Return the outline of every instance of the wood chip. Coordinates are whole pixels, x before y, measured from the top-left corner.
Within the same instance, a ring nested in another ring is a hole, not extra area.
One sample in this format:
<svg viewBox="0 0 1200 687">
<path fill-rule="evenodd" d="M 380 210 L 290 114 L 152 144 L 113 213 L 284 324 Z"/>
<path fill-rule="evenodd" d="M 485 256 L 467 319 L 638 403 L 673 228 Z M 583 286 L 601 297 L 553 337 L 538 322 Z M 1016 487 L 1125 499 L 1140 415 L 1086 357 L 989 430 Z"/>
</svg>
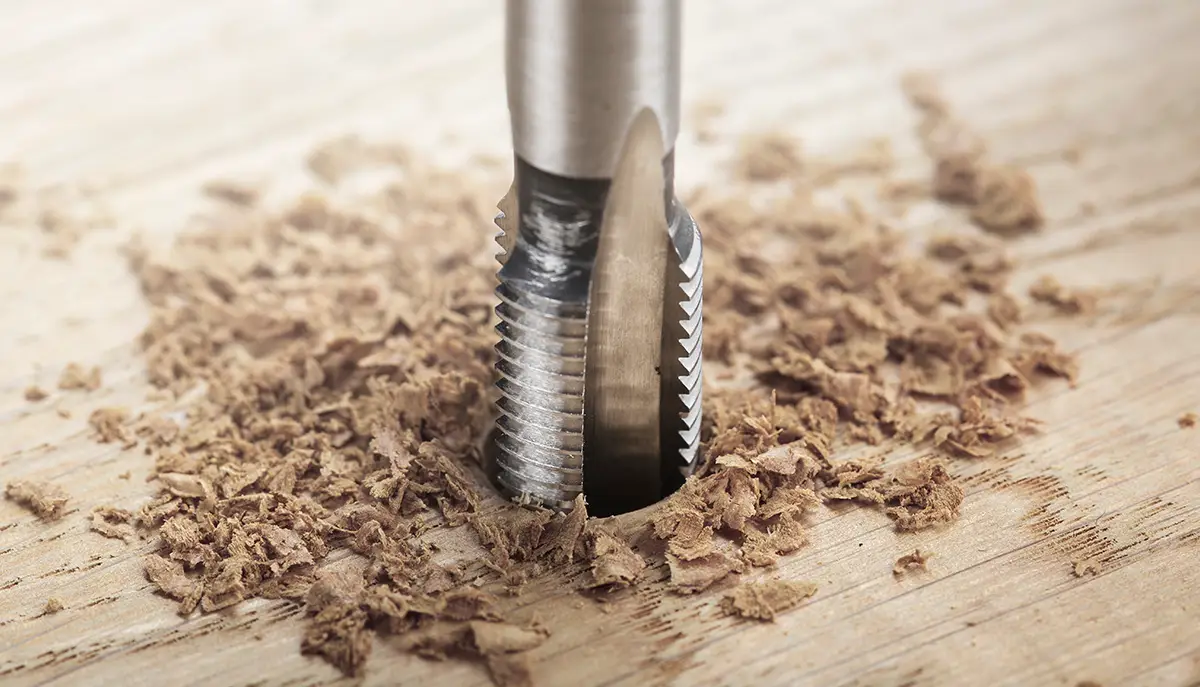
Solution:
<svg viewBox="0 0 1200 687">
<path fill-rule="evenodd" d="M 918 569 L 923 570 L 927 570 L 926 564 L 928 559 L 928 554 L 924 553 L 919 549 L 915 549 L 912 553 L 902 556 L 896 560 L 892 572 L 895 577 L 899 577 L 910 571 Z"/>
<path fill-rule="evenodd" d="M 670 570 L 672 587 L 680 593 L 689 594 L 700 592 L 734 573 L 741 572 L 744 566 L 738 559 L 719 551 L 714 551 L 702 556 L 690 559 L 684 559 L 672 554 L 666 554 Z"/>
<path fill-rule="evenodd" d="M 1095 311 L 1097 306 L 1097 295 L 1088 291 L 1066 288 L 1051 275 L 1043 275 L 1029 289 L 1029 296 L 1036 301 L 1049 305 L 1062 315 L 1078 315 L 1089 314 Z"/>
<path fill-rule="evenodd" d="M 985 147 L 979 137 L 954 115 L 932 76 L 924 73 L 906 74 L 903 85 L 911 103 L 922 115 L 919 132 L 926 151 L 934 160 L 935 170 L 933 186 L 936 197 L 946 202 L 966 205 L 971 219 L 983 230 L 1004 237 L 1012 237 L 1041 229 L 1044 220 L 1039 198 L 1033 180 L 1025 170 L 989 161 Z"/>
<path fill-rule="evenodd" d="M 86 368 L 77 363 L 69 363 L 62 371 L 57 384 L 58 388 L 62 390 L 71 390 L 94 391 L 99 389 L 102 384 L 102 376 L 100 368 L 96 366 Z"/>
<path fill-rule="evenodd" d="M 791 137 L 777 133 L 769 133 L 747 136 L 741 141 L 735 168 L 740 178 L 749 181 L 774 181 L 795 177 L 803 171 L 798 141 Z"/>
<path fill-rule="evenodd" d="M 1093 560 L 1075 560 L 1072 564 L 1072 572 L 1075 577 L 1080 578 L 1097 575 L 1100 571 L 1100 566 Z"/>
<path fill-rule="evenodd" d="M 99 506 L 93 510 L 91 516 L 90 529 L 108 538 L 131 542 L 138 536 L 133 526 L 134 514 L 127 510 L 109 506 Z"/>
<path fill-rule="evenodd" d="M 362 675 L 372 649 L 372 633 L 367 629 L 368 613 L 353 605 L 337 604 L 328 607 L 319 612 L 303 636 L 301 646 L 301 653 L 320 655 L 348 676 L 358 677 Z"/>
<path fill-rule="evenodd" d="M 592 533 L 590 546 L 593 559 L 591 563 L 591 572 L 592 580 L 589 586 L 597 588 L 617 588 L 630 586 L 635 582 L 646 566 L 645 560 L 631 548 L 628 543 L 604 531 Z"/>
<path fill-rule="evenodd" d="M 46 481 L 30 480 L 8 482 L 5 491 L 6 497 L 24 507 L 45 521 L 51 521 L 59 519 L 64 513 L 66 505 L 70 499 L 68 494 L 59 486 Z"/>
<path fill-rule="evenodd" d="M 817 592 L 818 585 L 808 582 L 777 580 L 761 582 L 746 582 L 740 585 L 722 599 L 721 608 L 726 614 L 748 619 L 773 622 L 778 614 L 796 607 Z"/>
<path fill-rule="evenodd" d="M 94 434 L 93 438 L 102 443 L 122 443 L 126 448 L 137 444 L 137 440 L 133 432 L 126 425 L 129 421 L 129 412 L 123 408 L 99 408 L 91 413 L 88 418 L 88 423 Z"/>
<path fill-rule="evenodd" d="M 251 184 L 229 180 L 215 180 L 205 184 L 202 189 L 203 193 L 212 198 L 224 201 L 237 206 L 248 207 L 255 205 L 258 201 L 262 190 Z"/>
</svg>

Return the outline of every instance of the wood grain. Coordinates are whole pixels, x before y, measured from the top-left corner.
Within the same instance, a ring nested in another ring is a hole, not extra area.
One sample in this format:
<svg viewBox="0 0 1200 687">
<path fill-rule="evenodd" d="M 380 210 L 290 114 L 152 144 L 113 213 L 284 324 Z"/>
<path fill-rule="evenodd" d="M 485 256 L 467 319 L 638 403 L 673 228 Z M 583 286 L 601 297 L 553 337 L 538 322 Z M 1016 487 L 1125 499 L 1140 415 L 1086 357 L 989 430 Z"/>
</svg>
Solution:
<svg viewBox="0 0 1200 687">
<path fill-rule="evenodd" d="M 814 154 L 835 154 L 869 136 L 892 138 L 902 168 L 921 175 L 926 168 L 897 79 L 908 68 L 935 69 L 957 111 L 986 136 L 996 157 L 1028 166 L 1040 185 L 1049 222 L 1045 233 L 1013 246 L 1023 265 L 1018 287 L 1049 271 L 1070 285 L 1139 287 L 1118 313 L 1090 326 L 1048 320 L 1040 325 L 1081 355 L 1084 373 L 1076 389 L 1048 384 L 1030 403 L 1049 429 L 1009 455 L 955 466 L 969 493 L 959 523 L 934 531 L 898 536 L 882 516 L 860 509 L 822 510 L 812 522 L 813 542 L 766 574 L 820 583 L 811 602 L 767 625 L 733 622 L 718 613 L 719 592 L 679 598 L 652 584 L 603 606 L 568 593 L 553 579 L 531 587 L 523 611 L 544 618 L 554 635 L 536 654 L 536 678 L 543 685 L 1078 685 L 1200 685 L 1200 430 L 1180 430 L 1175 419 L 1200 405 L 1200 3 L 1184 0 L 983 0 L 973 3 L 889 0 L 693 2 L 688 3 L 685 99 L 725 103 L 717 134 L 779 125 L 802 136 Z M 340 682 L 336 670 L 298 652 L 301 619 L 285 605 L 252 600 L 223 615 L 183 620 L 148 588 L 137 560 L 144 550 L 87 533 L 87 513 L 98 504 L 134 506 L 147 496 L 148 457 L 88 441 L 84 418 L 99 405 L 145 406 L 141 367 L 132 343 L 147 314 L 116 247 L 136 228 L 169 238 L 199 206 L 198 185 L 214 176 L 270 180 L 281 198 L 303 182 L 300 160 L 313 144 L 344 132 L 407 141 L 450 164 L 463 164 L 475 153 L 503 155 L 509 142 L 502 80 L 500 3 L 488 0 L 399 3 L 49 0 L 0 6 L 0 158 L 19 161 L 36 184 L 85 181 L 97 188 L 118 226 L 88 234 L 69 261 L 43 259 L 37 231 L 0 230 L 0 480 L 50 478 L 72 493 L 71 514 L 47 525 L 7 501 L 0 502 L 0 672 L 6 684 L 314 685 Z M 422 662 L 380 642 L 366 684 L 489 684 L 476 665 Z M 21 391 L 33 382 L 51 389 L 62 365 L 71 360 L 103 366 L 106 386 L 94 395 L 56 393 L 41 405 L 24 402 Z M 685 132 L 679 151 L 681 184 L 705 181 L 729 146 L 702 148 Z M 916 547 L 933 552 L 928 572 L 893 578 L 893 560 Z M 1073 576 L 1078 559 L 1096 564 L 1096 575 Z M 48 597 L 63 599 L 65 611 L 42 615 Z M 936 219 L 917 215 L 913 231 Z"/>
</svg>

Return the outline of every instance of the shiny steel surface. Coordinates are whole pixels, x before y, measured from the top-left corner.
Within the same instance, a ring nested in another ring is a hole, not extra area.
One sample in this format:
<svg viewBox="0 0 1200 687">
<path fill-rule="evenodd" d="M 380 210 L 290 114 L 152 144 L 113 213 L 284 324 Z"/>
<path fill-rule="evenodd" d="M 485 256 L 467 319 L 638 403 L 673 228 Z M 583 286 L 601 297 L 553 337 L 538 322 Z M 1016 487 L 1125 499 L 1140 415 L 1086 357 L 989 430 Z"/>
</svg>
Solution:
<svg viewBox="0 0 1200 687">
<path fill-rule="evenodd" d="M 672 150 L 678 133 L 680 117 L 681 0 L 508 0 L 506 19 L 506 76 L 515 153 L 537 168 L 561 176 L 580 178 L 611 178 L 627 130 L 638 112 L 649 107 L 660 121 L 666 150 Z"/>
</svg>

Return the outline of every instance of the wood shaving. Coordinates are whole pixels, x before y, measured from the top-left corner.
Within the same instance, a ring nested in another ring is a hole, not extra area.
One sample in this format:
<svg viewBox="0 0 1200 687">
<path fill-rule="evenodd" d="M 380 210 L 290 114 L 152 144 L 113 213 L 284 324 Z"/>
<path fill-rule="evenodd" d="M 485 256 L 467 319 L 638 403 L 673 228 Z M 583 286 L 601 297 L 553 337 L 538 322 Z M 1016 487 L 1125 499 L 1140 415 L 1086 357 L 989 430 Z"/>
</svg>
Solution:
<svg viewBox="0 0 1200 687">
<path fill-rule="evenodd" d="M 372 633 L 367 629 L 368 615 L 365 610 L 349 604 L 338 604 L 322 609 L 304 634 L 301 645 L 301 653 L 320 655 L 348 676 L 361 676 L 372 649 Z"/>
<path fill-rule="evenodd" d="M 1028 332 L 1021 335 L 1018 349 L 1010 362 L 1027 377 L 1037 373 L 1048 374 L 1065 378 L 1074 385 L 1079 373 L 1078 361 L 1075 356 L 1058 350 L 1057 343 L 1046 335 L 1036 332 Z"/>
<path fill-rule="evenodd" d="M 168 559 L 153 553 L 143 559 L 143 568 L 145 576 L 163 594 L 180 602 L 179 611 L 182 616 L 192 612 L 200 601 L 203 591 L 203 584 L 187 575 L 181 562 Z"/>
<path fill-rule="evenodd" d="M 59 519 L 63 514 L 70 497 L 61 487 L 50 482 L 29 480 L 9 482 L 6 486 L 5 497 L 24 507 L 45 521 L 51 521 Z"/>
<path fill-rule="evenodd" d="M 40 402 L 48 397 L 48 393 L 44 390 L 37 386 L 29 386 L 24 391 L 23 395 L 25 400 L 32 402 Z"/>
<path fill-rule="evenodd" d="M 90 529 L 108 538 L 121 540 L 129 542 L 137 538 L 137 534 L 133 526 L 134 514 L 128 510 L 107 506 L 99 506 L 91 513 Z"/>
<path fill-rule="evenodd" d="M 628 543 L 605 531 L 595 531 L 590 536 L 591 573 L 592 577 L 591 587 L 610 589 L 629 586 L 635 582 L 646 566 L 645 560 L 631 548 Z"/>
<path fill-rule="evenodd" d="M 935 80 L 928 73 L 907 74 L 902 83 L 910 102 L 922 116 L 918 131 L 927 153 L 934 161 L 935 168 L 933 186 L 935 196 L 943 201 L 967 205 L 971 219 L 981 228 L 996 235 L 1010 237 L 1040 229 L 1044 220 L 1036 188 L 1028 173 L 1022 169 L 989 161 L 985 144 L 953 112 L 941 94 Z"/>
<path fill-rule="evenodd" d="M 49 615 L 57 613 L 65 609 L 65 604 L 59 599 L 51 596 L 46 602 L 43 611 L 43 615 Z"/>
<path fill-rule="evenodd" d="M 136 439 L 134 435 L 126 425 L 129 420 L 129 412 L 123 408 L 101 408 L 94 411 L 89 415 L 88 422 L 94 433 L 93 438 L 102 443 L 120 443 L 128 447 L 136 444 Z"/>
<path fill-rule="evenodd" d="M 745 565 L 738 559 L 724 552 L 713 551 L 693 558 L 683 558 L 675 554 L 668 553 L 666 557 L 670 571 L 672 588 L 680 593 L 689 594 L 700 592 L 732 574 L 741 572 Z"/>
<path fill-rule="evenodd" d="M 406 637 L 408 648 L 425 657 L 440 660 L 453 656 L 473 657 L 484 661 L 494 683 L 501 687 L 530 687 L 534 684 L 532 671 L 527 652 L 541 645 L 547 637 L 544 631 L 493 621 L 472 621 L 463 623 L 437 623 Z"/>
<path fill-rule="evenodd" d="M 1038 230 L 1044 221 L 1034 182 L 1025 170 L 1003 165 L 980 166 L 976 171 L 975 189 L 970 211 L 971 219 L 984 230 L 1003 236 L 1013 236 Z"/>
<path fill-rule="evenodd" d="M 796 607 L 817 592 L 818 585 L 808 582 L 777 580 L 761 582 L 744 582 L 722 599 L 720 606 L 726 614 L 748 619 L 764 621 L 773 621 L 778 614 Z"/>
<path fill-rule="evenodd" d="M 831 469 L 828 474 L 832 485 L 822 491 L 820 495 L 828 501 L 851 500 L 881 508 L 895 523 L 898 530 L 909 531 L 925 529 L 957 519 L 963 496 L 962 488 L 952 481 L 943 462 L 925 459 L 917 459 L 893 471 L 886 471 L 870 468 L 855 462 L 843 463 Z"/>
<path fill-rule="evenodd" d="M 1072 565 L 1072 573 L 1075 577 L 1080 578 L 1087 576 L 1096 576 L 1100 571 L 1100 567 L 1095 561 L 1087 560 L 1075 560 Z"/>
<path fill-rule="evenodd" d="M 741 140 L 735 167 L 736 173 L 740 179 L 753 182 L 776 181 L 797 176 L 804 170 L 798 141 L 792 137 L 779 133 L 747 135 Z"/>
<path fill-rule="evenodd" d="M 206 183 L 202 188 L 202 192 L 209 197 L 239 206 L 248 207 L 256 205 L 262 190 L 251 184 L 228 180 L 216 180 Z"/>
<path fill-rule="evenodd" d="M 895 577 L 899 577 L 910 571 L 918 569 L 923 570 L 927 570 L 926 564 L 929 556 L 917 548 L 912 553 L 902 556 L 896 560 L 892 572 Z"/>
<path fill-rule="evenodd" d="M 102 375 L 99 367 L 86 368 L 77 363 L 69 363 L 63 370 L 59 378 L 57 385 L 60 390 L 73 390 L 94 391 L 99 389 L 102 384 Z"/>
<path fill-rule="evenodd" d="M 1068 315 L 1082 315 L 1094 313 L 1097 306 L 1097 295 L 1087 291 L 1069 289 L 1061 284 L 1057 279 L 1050 275 L 1043 275 L 1029 288 L 1029 295 L 1033 300 L 1049 305 L 1061 314 Z"/>
</svg>

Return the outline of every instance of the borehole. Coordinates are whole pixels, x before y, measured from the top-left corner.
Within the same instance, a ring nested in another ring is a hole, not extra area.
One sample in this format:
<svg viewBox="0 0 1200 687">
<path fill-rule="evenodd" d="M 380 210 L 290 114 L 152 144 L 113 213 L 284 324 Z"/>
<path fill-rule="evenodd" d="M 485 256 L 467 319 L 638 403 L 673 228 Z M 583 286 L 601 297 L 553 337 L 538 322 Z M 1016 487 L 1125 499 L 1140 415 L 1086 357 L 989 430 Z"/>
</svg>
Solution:
<svg viewBox="0 0 1200 687">
<path fill-rule="evenodd" d="M 606 489 L 602 492 L 598 492 L 594 489 L 589 494 L 587 474 L 587 457 L 585 449 L 584 470 L 584 494 L 588 515 L 594 517 L 607 517 L 629 513 L 653 506 L 675 493 L 683 484 L 686 477 L 668 461 L 664 460 L 658 484 L 654 489 L 647 489 L 645 485 L 630 485 L 629 489 Z M 509 501 L 516 496 L 508 493 L 498 480 L 498 468 L 495 439 L 497 431 L 494 427 L 489 433 L 483 449 L 483 466 L 490 485 Z"/>
</svg>

